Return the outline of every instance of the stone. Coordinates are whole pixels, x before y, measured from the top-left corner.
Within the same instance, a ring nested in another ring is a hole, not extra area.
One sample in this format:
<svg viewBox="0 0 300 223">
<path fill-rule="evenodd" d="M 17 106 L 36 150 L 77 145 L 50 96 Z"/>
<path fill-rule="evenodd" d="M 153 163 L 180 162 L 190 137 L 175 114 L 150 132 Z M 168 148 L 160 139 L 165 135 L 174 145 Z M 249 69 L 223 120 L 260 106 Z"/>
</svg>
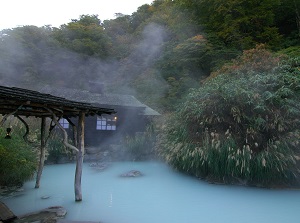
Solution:
<svg viewBox="0 0 300 223">
<path fill-rule="evenodd" d="M 142 173 L 140 171 L 136 170 L 131 170 L 131 171 L 124 173 L 119 176 L 124 177 L 135 177 L 142 176 Z"/>
<path fill-rule="evenodd" d="M 93 162 L 89 164 L 90 167 L 96 170 L 98 170 L 102 171 L 109 167 L 110 164 L 106 162 Z"/>
</svg>

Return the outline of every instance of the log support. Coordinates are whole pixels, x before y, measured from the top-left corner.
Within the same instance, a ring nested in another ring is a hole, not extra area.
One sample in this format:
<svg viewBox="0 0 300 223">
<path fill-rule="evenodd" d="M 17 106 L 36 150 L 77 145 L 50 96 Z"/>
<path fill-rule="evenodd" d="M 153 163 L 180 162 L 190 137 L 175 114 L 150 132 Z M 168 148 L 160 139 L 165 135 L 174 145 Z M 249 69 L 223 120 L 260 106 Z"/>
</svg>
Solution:
<svg viewBox="0 0 300 223">
<path fill-rule="evenodd" d="M 42 173 L 44 166 L 45 157 L 46 143 L 46 117 L 42 117 L 41 122 L 41 140 L 40 153 L 40 157 L 38 170 L 36 178 L 36 181 L 35 188 L 39 188 L 40 186 L 40 181 Z"/>
<path fill-rule="evenodd" d="M 84 154 L 84 130 L 85 114 L 84 112 L 80 112 L 78 122 L 78 128 L 77 135 L 78 143 L 77 148 L 78 150 L 76 156 L 76 163 L 75 180 L 74 184 L 75 192 L 75 201 L 82 201 L 81 179 L 82 175 L 82 170 Z"/>
</svg>

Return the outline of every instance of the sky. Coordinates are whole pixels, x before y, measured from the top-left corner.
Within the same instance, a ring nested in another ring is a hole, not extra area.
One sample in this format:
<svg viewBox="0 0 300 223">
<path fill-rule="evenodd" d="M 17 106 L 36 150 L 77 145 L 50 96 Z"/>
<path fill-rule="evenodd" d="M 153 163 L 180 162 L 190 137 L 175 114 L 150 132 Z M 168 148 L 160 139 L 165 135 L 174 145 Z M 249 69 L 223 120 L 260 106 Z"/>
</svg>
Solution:
<svg viewBox="0 0 300 223">
<path fill-rule="evenodd" d="M 49 1 L 41 0 L 1 0 L 0 11 L 0 30 L 4 29 L 15 28 L 19 26 L 30 25 L 34 25 L 40 27 L 46 25 L 50 25 L 54 27 L 58 27 L 63 24 L 67 24 L 72 19 L 78 19 L 82 15 L 98 15 L 98 18 L 102 21 L 106 19 L 114 19 L 114 13 L 120 13 L 130 15 L 138 9 L 142 4 L 150 4 L 155 0 L 47 0 Z"/>
</svg>

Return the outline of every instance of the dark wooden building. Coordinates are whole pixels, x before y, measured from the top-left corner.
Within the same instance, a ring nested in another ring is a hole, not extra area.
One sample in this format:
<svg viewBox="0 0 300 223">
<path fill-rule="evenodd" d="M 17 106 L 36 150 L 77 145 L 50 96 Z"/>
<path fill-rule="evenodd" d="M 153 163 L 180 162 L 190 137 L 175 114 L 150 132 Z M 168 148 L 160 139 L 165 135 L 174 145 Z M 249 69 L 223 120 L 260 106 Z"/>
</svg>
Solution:
<svg viewBox="0 0 300 223">
<path fill-rule="evenodd" d="M 125 135 L 134 135 L 139 132 L 144 132 L 147 125 L 151 122 L 152 118 L 160 115 L 159 113 L 139 101 L 133 95 L 110 94 L 104 93 L 99 90 L 98 92 L 66 88 L 61 88 L 46 86 L 38 90 L 41 92 L 66 98 L 71 100 L 75 100 L 80 102 L 89 103 L 96 106 L 110 108 L 117 112 L 116 114 L 108 115 L 103 114 L 100 116 L 86 117 L 86 127 L 85 142 L 86 146 L 97 146 L 107 144 L 118 144 Z M 72 130 L 66 120 L 61 120 L 61 124 L 66 128 Z"/>
</svg>

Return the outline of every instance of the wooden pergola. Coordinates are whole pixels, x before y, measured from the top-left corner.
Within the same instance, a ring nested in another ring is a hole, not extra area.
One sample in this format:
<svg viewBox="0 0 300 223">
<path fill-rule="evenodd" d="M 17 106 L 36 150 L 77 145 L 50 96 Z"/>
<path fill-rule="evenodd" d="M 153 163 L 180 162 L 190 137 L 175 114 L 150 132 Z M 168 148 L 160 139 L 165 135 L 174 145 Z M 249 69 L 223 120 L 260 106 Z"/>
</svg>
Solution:
<svg viewBox="0 0 300 223">
<path fill-rule="evenodd" d="M 74 186 L 75 190 L 75 201 L 81 201 L 82 199 L 81 185 L 82 167 L 84 152 L 84 130 L 85 116 L 92 116 L 96 115 L 100 116 L 103 114 L 112 114 L 116 112 L 113 109 L 103 108 L 87 103 L 78 102 L 55 96 L 49 94 L 45 94 L 35 91 L 20 88 L 0 86 L 0 114 L 4 116 L 1 122 L 1 126 L 5 122 L 8 117 L 12 115 L 21 120 L 26 127 L 26 132 L 24 136 L 24 140 L 28 134 L 29 129 L 27 124 L 22 117 L 34 117 L 41 118 L 41 137 L 40 158 L 35 187 L 39 188 L 42 171 L 44 166 L 46 142 L 46 118 L 51 118 L 52 122 L 62 130 L 64 134 L 63 142 L 67 147 L 76 151 L 76 166 Z M 59 123 L 59 118 L 65 118 L 70 121 L 71 117 L 78 117 L 78 122 L 77 127 L 75 124 L 71 123 L 74 129 L 74 145 L 70 145 L 68 142 L 68 136 L 65 130 Z M 51 128 L 49 132 L 50 135 Z"/>
</svg>

